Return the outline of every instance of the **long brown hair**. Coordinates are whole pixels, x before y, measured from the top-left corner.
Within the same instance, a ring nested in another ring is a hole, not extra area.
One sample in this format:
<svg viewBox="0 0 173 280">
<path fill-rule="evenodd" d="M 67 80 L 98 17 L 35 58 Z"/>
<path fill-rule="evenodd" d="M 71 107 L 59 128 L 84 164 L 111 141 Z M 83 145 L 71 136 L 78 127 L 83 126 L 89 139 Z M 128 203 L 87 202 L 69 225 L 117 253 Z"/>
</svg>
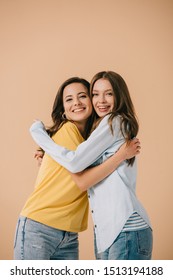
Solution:
<svg viewBox="0 0 173 280">
<path fill-rule="evenodd" d="M 60 87 L 58 91 L 54 102 L 52 111 L 51 116 L 53 121 L 53 125 L 47 129 L 48 134 L 52 137 L 64 123 L 68 121 L 68 120 L 64 118 L 64 113 L 63 98 L 63 94 L 65 87 L 73 83 L 79 83 L 83 84 L 86 88 L 88 92 L 88 96 L 89 95 L 90 83 L 86 80 L 82 78 L 77 77 L 73 77 L 68 79 L 60 86 Z M 92 125 L 92 118 L 94 117 L 90 116 L 88 120 L 86 125 L 85 132 L 85 137 L 87 138 L 90 132 Z"/>
<path fill-rule="evenodd" d="M 109 118 L 109 119 L 110 128 L 112 132 L 113 134 L 112 127 L 112 122 L 113 118 L 117 116 L 121 116 L 121 131 L 127 143 L 128 144 L 130 140 L 134 138 L 137 134 L 139 129 L 139 127 L 135 111 L 126 82 L 124 80 L 120 75 L 112 71 L 103 71 L 98 73 L 92 78 L 92 80 L 90 84 L 90 93 L 92 97 L 92 94 L 93 88 L 96 81 L 103 78 L 108 80 L 112 86 L 115 99 L 114 107 Z M 132 165 L 134 161 L 135 158 L 134 158 L 127 160 L 128 164 Z M 98 116 L 95 116 L 96 120 L 99 120 Z"/>
</svg>

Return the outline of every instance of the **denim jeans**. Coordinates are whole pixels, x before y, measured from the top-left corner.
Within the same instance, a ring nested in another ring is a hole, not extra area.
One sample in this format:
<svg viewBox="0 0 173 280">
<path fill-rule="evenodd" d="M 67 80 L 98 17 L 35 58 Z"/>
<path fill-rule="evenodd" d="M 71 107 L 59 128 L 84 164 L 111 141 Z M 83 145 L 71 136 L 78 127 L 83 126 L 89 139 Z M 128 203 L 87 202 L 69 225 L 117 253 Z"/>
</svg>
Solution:
<svg viewBox="0 0 173 280">
<path fill-rule="evenodd" d="M 97 250 L 96 245 L 96 241 L 95 244 L 95 255 L 97 260 L 101 259 L 102 260 L 149 260 L 151 259 L 152 251 L 153 239 L 152 232 L 151 228 L 147 228 L 142 230 L 134 231 L 121 232 L 118 236 L 114 242 L 108 249 L 101 253 L 98 253 Z"/>
<path fill-rule="evenodd" d="M 79 256 L 78 247 L 78 234 L 76 233 L 59 230 L 45 225 L 25 217 L 19 217 L 16 229 L 14 244 L 14 259 L 17 260 L 78 260 Z"/>
</svg>

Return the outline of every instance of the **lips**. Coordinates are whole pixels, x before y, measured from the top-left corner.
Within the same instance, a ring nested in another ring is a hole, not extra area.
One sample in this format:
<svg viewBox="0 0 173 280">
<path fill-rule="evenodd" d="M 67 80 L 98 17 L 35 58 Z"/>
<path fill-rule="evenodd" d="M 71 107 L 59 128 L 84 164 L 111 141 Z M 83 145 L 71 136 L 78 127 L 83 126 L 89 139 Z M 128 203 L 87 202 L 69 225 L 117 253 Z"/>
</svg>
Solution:
<svg viewBox="0 0 173 280">
<path fill-rule="evenodd" d="M 110 109 L 110 106 L 98 106 L 97 108 L 99 109 L 97 110 L 104 111 L 106 110 L 106 111 Z"/>
<path fill-rule="evenodd" d="M 73 110 L 71 111 L 75 113 L 81 112 L 85 110 L 85 107 L 79 107 L 81 108 L 77 108 Z"/>
</svg>

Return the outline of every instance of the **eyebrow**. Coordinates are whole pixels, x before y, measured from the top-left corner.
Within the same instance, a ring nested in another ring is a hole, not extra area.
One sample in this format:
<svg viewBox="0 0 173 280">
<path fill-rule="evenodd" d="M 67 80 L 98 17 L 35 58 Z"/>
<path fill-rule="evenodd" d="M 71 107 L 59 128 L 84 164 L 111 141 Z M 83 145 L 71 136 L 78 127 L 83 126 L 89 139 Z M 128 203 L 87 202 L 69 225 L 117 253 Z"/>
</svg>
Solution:
<svg viewBox="0 0 173 280">
<path fill-rule="evenodd" d="M 77 95 L 83 94 L 83 93 L 87 95 L 87 93 L 85 92 L 78 92 Z M 74 94 L 70 94 L 65 97 L 66 98 L 74 96 L 72 95 Z"/>
<path fill-rule="evenodd" d="M 114 91 L 111 89 L 106 89 L 108 90 L 104 90 L 104 92 L 110 91 Z M 93 92 L 98 92 L 100 90 L 93 90 Z"/>
</svg>

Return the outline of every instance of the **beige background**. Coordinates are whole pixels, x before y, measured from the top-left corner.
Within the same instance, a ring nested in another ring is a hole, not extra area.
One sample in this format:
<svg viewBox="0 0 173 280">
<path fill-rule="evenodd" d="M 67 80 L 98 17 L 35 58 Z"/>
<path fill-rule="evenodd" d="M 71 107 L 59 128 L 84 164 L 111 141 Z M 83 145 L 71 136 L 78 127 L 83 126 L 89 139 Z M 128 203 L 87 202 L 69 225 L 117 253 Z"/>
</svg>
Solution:
<svg viewBox="0 0 173 280">
<path fill-rule="evenodd" d="M 84 77 L 90 80 L 95 73 L 102 70 L 113 70 L 121 74 L 125 79 L 129 87 L 140 121 L 140 132 L 139 136 L 142 144 L 142 151 L 138 161 L 139 165 L 137 192 L 140 199 L 148 211 L 153 225 L 154 235 L 154 248 L 153 259 L 173 259 L 173 223 L 172 219 L 173 207 L 172 199 L 173 195 L 172 170 L 172 143 L 173 133 L 172 129 L 173 73 L 173 0 L 89 0 L 85 1 L 81 0 L 0 0 L 0 56 L 1 128 L 1 158 L 0 215 L 0 259 L 12 259 L 13 247 L 13 239 L 16 221 L 24 202 L 33 189 L 38 168 L 33 156 L 36 146 L 30 136 L 28 130 L 34 119 L 40 117 L 46 124 L 50 124 L 50 114 L 58 86 L 67 78 L 76 75 Z M 92 233 L 92 223 L 90 218 L 90 225 L 88 230 L 80 235 L 80 259 L 94 259 Z"/>
</svg>

